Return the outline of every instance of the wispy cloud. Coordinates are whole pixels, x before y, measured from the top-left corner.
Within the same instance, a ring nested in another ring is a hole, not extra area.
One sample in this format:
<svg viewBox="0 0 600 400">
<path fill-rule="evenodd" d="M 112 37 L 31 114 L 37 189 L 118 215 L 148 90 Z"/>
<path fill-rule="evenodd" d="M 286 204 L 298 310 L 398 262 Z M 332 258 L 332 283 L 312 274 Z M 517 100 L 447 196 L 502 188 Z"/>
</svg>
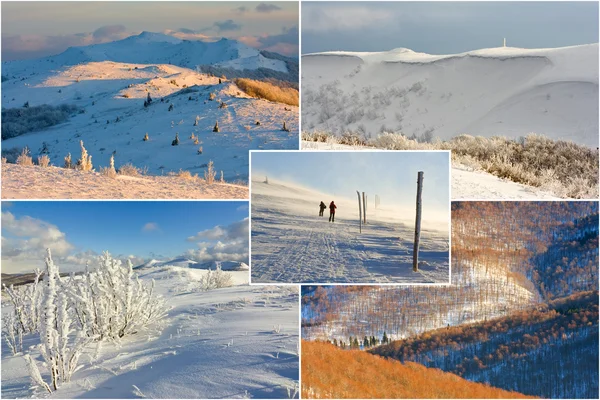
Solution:
<svg viewBox="0 0 600 400">
<path fill-rule="evenodd" d="M 282 8 L 274 4 L 266 3 L 260 3 L 260 4 L 256 6 L 255 10 L 260 13 L 270 13 L 276 11 L 283 9 Z"/>
<path fill-rule="evenodd" d="M 359 5 L 347 4 L 349 5 L 326 7 L 328 6 L 310 7 L 303 9 L 303 31 L 312 31 L 355 30 L 366 27 L 374 27 L 382 24 L 391 22 L 394 18 L 394 14 L 382 9 L 377 9 L 364 5 Z"/>
<path fill-rule="evenodd" d="M 154 232 L 159 232 L 160 230 L 160 229 L 157 223 L 153 222 L 147 222 L 142 228 L 142 232 L 147 232 L 145 233 Z"/>
<path fill-rule="evenodd" d="M 229 19 L 225 21 L 218 21 L 214 23 L 214 27 L 216 27 L 218 32 L 229 31 L 237 31 L 241 30 L 242 26 L 242 25 L 235 22 L 231 19 Z"/>
<path fill-rule="evenodd" d="M 196 242 L 196 249 L 190 249 L 186 252 L 185 256 L 198 262 L 221 261 L 233 261 L 248 262 L 249 254 L 249 218 L 244 219 L 225 226 L 219 226 L 199 232 L 195 235 L 187 238 L 187 242 Z"/>
</svg>

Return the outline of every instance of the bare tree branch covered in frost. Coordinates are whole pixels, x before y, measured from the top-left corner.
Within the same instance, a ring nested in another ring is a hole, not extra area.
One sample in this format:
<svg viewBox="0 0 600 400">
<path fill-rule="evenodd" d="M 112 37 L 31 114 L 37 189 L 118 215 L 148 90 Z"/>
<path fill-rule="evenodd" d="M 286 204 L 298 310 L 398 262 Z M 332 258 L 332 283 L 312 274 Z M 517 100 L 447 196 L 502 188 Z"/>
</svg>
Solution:
<svg viewBox="0 0 600 400">
<path fill-rule="evenodd" d="M 121 261 L 113 258 L 106 251 L 100 258 L 99 263 L 92 272 L 87 265 L 81 282 L 76 281 L 68 289 L 73 300 L 76 319 L 84 332 L 88 336 L 97 336 L 101 339 L 108 339 L 112 340 L 136 333 L 148 325 L 161 319 L 166 316 L 167 308 L 164 299 L 154 294 L 154 279 L 150 285 L 144 285 L 134 273 L 132 264 L 129 259 L 126 266 L 122 265 Z"/>
<path fill-rule="evenodd" d="M 99 258 L 99 262 L 92 271 L 86 266 L 85 274 L 62 279 L 48 249 L 45 262 L 46 266 L 43 281 L 39 281 L 42 272 L 37 271 L 34 283 L 23 288 L 5 287 L 13 306 L 12 312 L 4 316 L 4 336 L 14 354 L 22 350 L 22 334 L 39 332 L 40 344 L 31 348 L 39 350 L 44 361 L 41 365 L 48 369 L 50 381 L 45 381 L 34 357 L 29 353 L 24 355 L 34 385 L 50 392 L 56 391 L 63 383 L 67 383 L 78 369 L 78 361 L 85 347 L 93 341 L 116 340 L 139 332 L 150 324 L 157 322 L 166 316 L 167 308 L 165 300 L 154 293 L 154 281 L 149 285 L 142 283 L 134 272 L 131 261 L 124 265 L 106 252 Z"/>
</svg>

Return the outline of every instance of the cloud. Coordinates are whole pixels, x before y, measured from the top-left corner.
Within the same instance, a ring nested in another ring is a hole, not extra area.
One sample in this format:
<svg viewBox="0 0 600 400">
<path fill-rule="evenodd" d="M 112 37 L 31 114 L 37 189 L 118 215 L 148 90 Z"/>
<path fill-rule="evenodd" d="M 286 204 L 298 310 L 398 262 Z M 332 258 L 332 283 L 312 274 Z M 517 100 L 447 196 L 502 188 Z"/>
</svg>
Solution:
<svg viewBox="0 0 600 400">
<path fill-rule="evenodd" d="M 46 253 L 46 249 L 50 248 L 54 257 L 58 260 L 63 260 L 73 251 L 74 247 L 67 239 L 65 233 L 61 232 L 57 226 L 28 216 L 16 217 L 10 212 L 6 211 L 1 213 L 2 229 L 2 271 L 10 273 L 17 272 L 29 272 L 42 264 Z"/>
<path fill-rule="evenodd" d="M 219 226 L 199 232 L 195 235 L 187 238 L 188 242 L 196 242 L 196 248 L 187 250 L 184 256 L 198 262 L 221 261 L 233 261 L 248 262 L 249 254 L 249 218 L 244 219 L 225 226 Z"/>
<path fill-rule="evenodd" d="M 142 232 L 159 232 L 160 230 L 160 229 L 157 223 L 152 222 L 148 222 L 141 228 Z"/>
<path fill-rule="evenodd" d="M 311 31 L 320 32 L 342 30 L 356 30 L 361 28 L 378 26 L 393 21 L 394 14 L 386 10 L 359 5 L 331 6 L 316 5 L 303 8 L 303 14 L 302 18 L 303 26 L 303 31 Z"/>
<path fill-rule="evenodd" d="M 242 26 L 241 24 L 236 23 L 231 19 L 224 21 L 218 21 L 213 24 L 214 27 L 216 27 L 218 32 L 227 31 L 237 31 L 241 30 Z"/>
<path fill-rule="evenodd" d="M 242 14 L 250 10 L 245 6 L 241 6 L 231 10 L 233 11 Z"/>
<path fill-rule="evenodd" d="M 247 238 L 249 233 L 248 217 L 224 227 L 219 225 L 213 228 L 202 231 L 193 236 L 187 238 L 187 241 L 194 242 L 201 240 L 237 240 L 241 238 Z"/>
<path fill-rule="evenodd" d="M 283 28 L 281 33 L 272 35 L 266 34 L 258 36 L 246 36 L 238 37 L 237 40 L 249 46 L 279 53 L 292 56 L 298 56 L 299 34 L 298 26 L 294 26 L 290 28 Z"/>
<path fill-rule="evenodd" d="M 126 32 L 126 27 L 122 25 L 108 25 L 99 28 L 94 31 L 92 35 L 96 40 L 103 40 L 107 39 L 114 40 L 115 37 L 120 38 L 123 33 Z"/>
<path fill-rule="evenodd" d="M 260 3 L 260 4 L 256 6 L 255 11 L 261 13 L 269 13 L 275 11 L 281 10 L 281 7 L 277 6 L 278 5 L 264 3 Z"/>
<path fill-rule="evenodd" d="M 132 33 L 126 31 L 125 27 L 121 25 L 112 25 L 98 28 L 93 32 L 49 36 L 30 34 L 32 35 L 2 35 L 2 60 L 13 60 L 39 58 L 58 54 L 70 47 L 104 43 L 122 39 L 131 35 Z"/>
<path fill-rule="evenodd" d="M 249 207 L 247 203 L 245 204 L 243 204 L 236 208 L 236 211 L 246 211 L 250 208 Z"/>
</svg>

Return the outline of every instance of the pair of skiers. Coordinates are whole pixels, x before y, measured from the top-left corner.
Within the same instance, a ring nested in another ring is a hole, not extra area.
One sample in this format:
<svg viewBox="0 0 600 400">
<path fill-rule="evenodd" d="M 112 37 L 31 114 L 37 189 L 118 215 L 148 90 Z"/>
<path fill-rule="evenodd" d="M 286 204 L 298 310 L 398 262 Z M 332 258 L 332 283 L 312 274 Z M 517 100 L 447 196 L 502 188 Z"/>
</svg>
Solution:
<svg viewBox="0 0 600 400">
<path fill-rule="evenodd" d="M 335 216 L 335 211 L 337 207 L 334 203 L 332 200 L 329 206 L 330 212 L 329 222 L 334 222 Z M 324 202 L 321 201 L 320 205 L 319 206 L 320 211 L 319 212 L 319 216 L 323 216 L 324 211 L 327 207 Z"/>
</svg>

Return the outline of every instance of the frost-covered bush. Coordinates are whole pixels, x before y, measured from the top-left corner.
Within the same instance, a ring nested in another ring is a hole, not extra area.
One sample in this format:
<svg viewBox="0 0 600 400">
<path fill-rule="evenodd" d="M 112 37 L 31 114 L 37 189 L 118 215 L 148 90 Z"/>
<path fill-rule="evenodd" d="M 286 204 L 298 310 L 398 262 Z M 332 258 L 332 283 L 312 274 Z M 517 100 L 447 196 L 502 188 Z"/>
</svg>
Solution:
<svg viewBox="0 0 600 400">
<path fill-rule="evenodd" d="M 100 258 L 97 266 L 91 272 L 87 265 L 82 280 L 74 280 L 68 291 L 73 300 L 73 307 L 75 314 L 75 318 L 81 330 L 89 337 L 97 337 L 101 340 L 115 340 L 136 333 L 166 316 L 167 308 L 164 299 L 154 293 L 154 281 L 149 285 L 144 285 L 133 271 L 132 263 L 129 259 L 126 265 L 122 265 L 121 261 L 113 258 L 107 251 Z"/>
<path fill-rule="evenodd" d="M 84 348 L 93 338 L 84 336 L 81 331 L 75 330 L 75 326 L 70 309 L 70 302 L 59 273 L 59 269 L 52 260 L 49 248 L 45 262 L 46 266 L 42 287 L 41 306 L 39 315 L 40 323 L 39 335 L 41 342 L 37 347 L 45 361 L 44 366 L 50 371 L 51 383 L 45 382 L 34 359 L 29 354 L 25 356 L 33 383 L 51 392 L 55 391 L 64 383 L 70 382 L 71 376 L 78 368 L 78 361 Z"/>
<path fill-rule="evenodd" d="M 39 327 L 39 312 L 41 301 L 41 291 L 40 278 L 42 274 L 42 270 L 36 269 L 34 272 L 35 276 L 32 284 L 15 287 L 12 285 L 8 286 L 4 285 L 4 290 L 8 297 L 12 306 L 11 310 L 3 315 L 3 336 L 13 354 L 23 351 L 22 341 L 23 335 L 29 334 L 38 331 Z"/>
<path fill-rule="evenodd" d="M 103 175 L 113 179 L 117 177 L 117 173 L 114 166 L 114 155 L 115 154 L 111 155 L 109 167 L 105 167 L 100 170 L 100 173 Z"/>
<path fill-rule="evenodd" d="M 208 184 L 213 184 L 215 180 L 216 172 L 214 169 L 214 164 L 211 159 L 208 164 L 207 166 L 207 170 L 204 172 L 204 176 L 205 180 Z"/>
<path fill-rule="evenodd" d="M 83 141 L 80 141 L 81 151 L 81 157 L 77 162 L 77 169 L 84 171 L 92 171 L 93 169 L 92 160 L 92 156 L 88 155 L 87 151 L 84 146 Z"/>
<path fill-rule="evenodd" d="M 233 278 L 231 273 L 226 272 L 222 270 L 220 265 L 217 265 L 215 270 L 208 270 L 206 274 L 202 276 L 199 281 L 199 285 L 202 290 L 206 291 L 220 288 L 229 287 L 233 285 Z"/>
<path fill-rule="evenodd" d="M 26 146 L 22 151 L 20 155 L 18 157 L 16 161 L 16 164 L 26 166 L 32 166 L 33 164 L 32 158 L 29 153 L 29 150 Z"/>
<path fill-rule="evenodd" d="M 40 167 L 48 167 L 50 164 L 50 159 L 48 155 L 44 154 L 45 155 L 38 156 L 37 162 Z"/>
<path fill-rule="evenodd" d="M 1 114 L 2 118 L 1 131 L 1 136 L 3 140 L 21 135 L 25 133 L 40 130 L 67 121 L 70 116 L 80 109 L 76 106 L 63 104 L 57 107 L 48 105 L 44 105 L 32 107 L 32 106 L 20 108 L 3 109 Z"/>
</svg>

